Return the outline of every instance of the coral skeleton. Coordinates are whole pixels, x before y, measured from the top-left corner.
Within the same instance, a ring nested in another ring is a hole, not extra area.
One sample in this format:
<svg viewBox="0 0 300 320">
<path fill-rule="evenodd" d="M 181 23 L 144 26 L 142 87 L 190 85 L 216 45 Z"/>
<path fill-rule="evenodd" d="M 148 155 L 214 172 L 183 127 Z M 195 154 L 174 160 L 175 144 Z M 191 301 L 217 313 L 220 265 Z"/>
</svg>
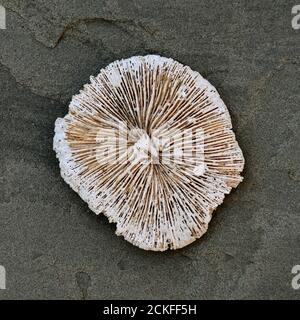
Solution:
<svg viewBox="0 0 300 320">
<path fill-rule="evenodd" d="M 214 210 L 223 202 L 225 196 L 242 181 L 241 173 L 244 166 L 243 154 L 236 140 L 228 110 L 215 88 L 198 73 L 170 58 L 166 58 L 156 55 L 147 55 L 116 61 L 101 70 L 98 76 L 90 78 L 90 82 L 70 102 L 68 114 L 63 118 L 58 118 L 55 125 L 54 149 L 59 160 L 62 177 L 80 196 L 96 214 L 102 213 L 107 216 L 110 222 L 116 223 L 116 234 L 121 235 L 132 244 L 146 250 L 161 251 L 181 248 L 191 243 L 206 232 Z"/>
</svg>

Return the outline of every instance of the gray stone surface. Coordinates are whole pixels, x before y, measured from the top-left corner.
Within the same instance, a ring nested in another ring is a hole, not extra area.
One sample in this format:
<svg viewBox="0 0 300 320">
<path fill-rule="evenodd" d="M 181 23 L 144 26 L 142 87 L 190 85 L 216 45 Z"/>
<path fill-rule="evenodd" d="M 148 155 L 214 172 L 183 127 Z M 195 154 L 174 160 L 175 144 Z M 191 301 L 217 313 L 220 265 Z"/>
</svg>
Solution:
<svg viewBox="0 0 300 320">
<path fill-rule="evenodd" d="M 300 31 L 291 29 L 291 9 L 296 1 L 278 0 L 229 1 L 179 0 L 71 0 L 67 1 L 29 0 L 2 0 L 2 4 L 7 8 L 7 30 L 0 30 L 0 146 L 0 262 L 7 270 L 7 290 L 0 290 L 0 299 L 86 299 L 131 298 L 233 299 L 266 298 L 300 299 L 300 292 L 291 288 L 291 268 L 300 262 L 299 163 L 300 79 Z M 104 217 L 96 217 L 70 188 L 61 179 L 52 144 L 54 120 L 67 112 L 68 100 L 87 82 L 91 74 L 96 75 L 102 67 L 116 59 L 147 53 L 156 53 L 174 58 L 198 71 L 217 87 L 232 116 L 234 128 L 246 159 L 245 180 L 225 201 L 217 210 L 207 234 L 190 246 L 174 252 L 158 253 L 147 252 L 136 248 L 114 234 L 115 227 Z"/>
</svg>

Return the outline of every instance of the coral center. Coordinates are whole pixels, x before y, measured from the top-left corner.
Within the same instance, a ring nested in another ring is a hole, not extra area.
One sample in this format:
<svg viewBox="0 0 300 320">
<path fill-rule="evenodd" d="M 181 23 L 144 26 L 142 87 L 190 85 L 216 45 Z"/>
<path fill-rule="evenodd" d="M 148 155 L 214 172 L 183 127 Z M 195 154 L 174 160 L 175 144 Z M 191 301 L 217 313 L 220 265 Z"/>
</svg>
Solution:
<svg viewBox="0 0 300 320">
<path fill-rule="evenodd" d="M 137 162 L 158 163 L 159 163 L 159 154 L 160 148 L 161 148 L 159 139 L 158 139 L 154 137 L 150 137 L 145 131 L 141 132 L 138 138 L 134 144 L 132 148 L 132 156 L 134 161 Z"/>
</svg>

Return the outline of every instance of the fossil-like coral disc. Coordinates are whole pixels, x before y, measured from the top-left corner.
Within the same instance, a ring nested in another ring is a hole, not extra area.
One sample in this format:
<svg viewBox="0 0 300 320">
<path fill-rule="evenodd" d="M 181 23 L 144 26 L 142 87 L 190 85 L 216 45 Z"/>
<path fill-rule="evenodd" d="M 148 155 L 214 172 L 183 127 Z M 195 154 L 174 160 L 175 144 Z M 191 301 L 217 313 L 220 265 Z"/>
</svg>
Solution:
<svg viewBox="0 0 300 320">
<path fill-rule="evenodd" d="M 138 56 L 114 62 L 101 71 L 97 77 L 91 77 L 91 83 L 84 86 L 83 90 L 71 100 L 68 114 L 62 119 L 57 119 L 55 127 L 54 148 L 60 163 L 61 174 L 65 181 L 74 189 L 96 214 L 104 213 L 110 221 L 116 223 L 116 233 L 138 247 L 148 250 L 162 251 L 184 247 L 203 235 L 206 231 L 213 212 L 228 193 L 242 181 L 240 174 L 244 165 L 244 159 L 233 132 L 229 113 L 215 88 L 198 73 L 172 59 L 153 55 L 143 56 Z"/>
</svg>

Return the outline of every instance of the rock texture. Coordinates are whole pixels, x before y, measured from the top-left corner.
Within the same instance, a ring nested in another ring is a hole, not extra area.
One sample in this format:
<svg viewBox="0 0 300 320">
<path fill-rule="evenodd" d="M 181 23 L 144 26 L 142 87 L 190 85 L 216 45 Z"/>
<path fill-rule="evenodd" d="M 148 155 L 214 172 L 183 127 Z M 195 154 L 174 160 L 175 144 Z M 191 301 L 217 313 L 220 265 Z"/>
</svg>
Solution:
<svg viewBox="0 0 300 320">
<path fill-rule="evenodd" d="M 250 1 L 193 0 L 187 1 L 158 1 L 138 0 L 91 1 L 2 0 L 7 9 L 7 30 L 0 30 L 0 125 L 1 163 L 0 186 L 0 264 L 7 268 L 7 290 L 0 290 L 0 298 L 64 298 L 68 299 L 93 298 L 184 298 L 188 299 L 211 298 L 269 298 L 300 299 L 300 291 L 292 289 L 292 266 L 300 264 L 299 165 L 299 103 L 300 33 L 291 28 L 291 9 L 295 2 L 282 0 Z M 95 216 L 70 188 L 61 180 L 55 154 L 52 149 L 54 119 L 66 115 L 70 97 L 79 91 L 83 83 L 87 83 L 91 74 L 96 75 L 101 68 L 120 58 L 151 53 L 170 56 L 197 71 L 214 84 L 229 109 L 236 134 L 246 160 L 243 183 L 228 197 L 217 211 L 208 233 L 198 242 L 175 252 L 158 253 L 144 252 L 112 234 L 114 227 L 103 217 Z"/>
</svg>

